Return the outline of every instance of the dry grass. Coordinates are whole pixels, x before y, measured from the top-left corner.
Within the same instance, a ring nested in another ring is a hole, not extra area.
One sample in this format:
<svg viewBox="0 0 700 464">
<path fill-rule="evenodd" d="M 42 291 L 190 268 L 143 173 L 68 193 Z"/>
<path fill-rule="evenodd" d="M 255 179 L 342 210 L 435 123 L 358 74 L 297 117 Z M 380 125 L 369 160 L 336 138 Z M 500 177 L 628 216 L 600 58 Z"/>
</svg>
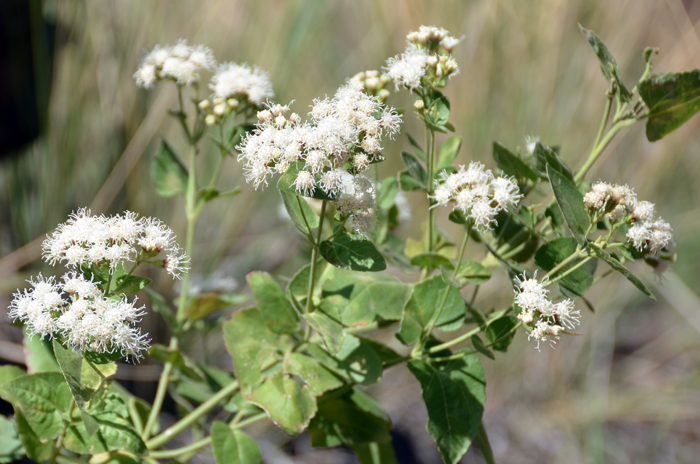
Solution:
<svg viewBox="0 0 700 464">
<path fill-rule="evenodd" d="M 0 228 L 0 255 L 4 256 L 61 223 L 71 210 L 90 203 L 99 211 L 131 210 L 160 217 L 184 235 L 181 201 L 157 199 L 150 184 L 149 164 L 160 136 L 181 144 L 176 125 L 160 110 L 171 105 L 173 95 L 165 87 L 149 93 L 136 88 L 131 77 L 143 49 L 183 37 L 212 47 L 218 59 L 253 62 L 270 72 L 280 102 L 295 100 L 293 109 L 302 114 L 312 98 L 333 92 L 347 77 L 361 70 L 381 67 L 386 58 L 402 50 L 404 33 L 422 24 L 437 24 L 466 37 L 455 53 L 462 71 L 448 87 L 454 125 L 465 140 L 459 161 L 482 160 L 491 166 L 490 145 L 495 139 L 509 146 L 522 145 L 523 136 L 537 133 L 546 144 L 562 146 L 563 157 L 574 166 L 580 165 L 590 149 L 602 114 L 606 84 L 590 49 L 578 30 L 577 22 L 597 31 L 614 53 L 629 84 L 643 71 L 642 51 L 647 45 L 661 48 L 654 65 L 657 72 L 700 68 L 699 3 L 688 0 L 552 0 L 396 1 L 358 0 L 350 2 L 223 0 L 184 2 L 123 0 L 111 2 L 47 0 L 46 12 L 58 25 L 48 132 L 15 160 L 0 165 L 0 202 L 5 220 Z M 556 351 L 535 352 L 521 334 L 509 352 L 494 362 L 486 360 L 489 402 L 485 419 L 499 463 L 657 463 L 696 462 L 700 452 L 699 299 L 692 293 L 700 284 L 700 219 L 700 142 L 697 117 L 664 140 L 653 144 L 646 141 L 642 124 L 619 136 L 592 171 L 591 177 L 631 184 L 642 198 L 652 200 L 675 229 L 679 261 L 658 292 L 658 304 L 642 299 L 629 284 L 616 276 L 603 280 L 590 295 L 598 311 L 584 316 L 581 336 L 561 340 Z M 244 185 L 244 193 L 232 201 L 211 206 L 200 222 L 194 270 L 208 272 L 219 270 L 240 279 L 253 268 L 288 274 L 303 257 L 292 245 L 290 228 L 276 216 L 278 199 L 273 188 L 259 193 Z M 402 463 L 439 462 L 424 428 L 425 415 L 418 386 L 402 367 L 393 369 L 373 391 L 383 401 L 395 421 Z M 304 437 L 293 443 L 298 453 L 291 462 L 344 462 L 348 455 L 311 452 Z M 39 263 L 0 282 L 0 303 L 6 303 L 23 278 L 41 268 Z M 270 462 L 285 462 L 273 451 L 290 439 L 275 431 L 261 428 Z M 381 166 L 381 178 L 397 171 L 402 139 L 386 147 L 389 161 Z M 503 280 L 494 280 L 477 299 L 485 305 L 502 298 Z M 231 363 L 215 336 L 207 341 L 214 362 L 224 365 Z M 242 184 L 239 164 L 230 161 L 222 177 L 229 186 Z M 410 108 L 411 98 L 404 92 L 393 95 L 390 104 Z M 146 322 L 157 338 L 164 335 L 152 319 Z M 410 115 L 405 130 L 421 133 Z M 158 281 L 161 292 L 171 292 L 171 282 Z M 417 236 L 419 217 L 405 235 Z M 642 265 L 636 269 L 650 282 L 651 275 Z M 471 451 L 463 462 L 481 462 Z M 412 196 L 418 210 L 424 199 Z"/>
</svg>

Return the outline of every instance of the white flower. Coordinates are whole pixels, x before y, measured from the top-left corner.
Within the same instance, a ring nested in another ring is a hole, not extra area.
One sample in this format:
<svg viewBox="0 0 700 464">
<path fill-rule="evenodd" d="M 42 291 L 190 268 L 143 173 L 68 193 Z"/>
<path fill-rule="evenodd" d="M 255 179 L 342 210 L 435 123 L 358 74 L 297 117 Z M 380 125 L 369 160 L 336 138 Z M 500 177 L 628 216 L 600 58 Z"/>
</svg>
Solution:
<svg viewBox="0 0 700 464">
<path fill-rule="evenodd" d="M 395 83 L 397 89 L 402 85 L 409 89 L 414 89 L 421 86 L 421 79 L 425 74 L 427 69 L 428 53 L 425 49 L 413 46 L 407 49 L 404 53 L 388 59 L 385 69 L 388 75 Z"/>
<path fill-rule="evenodd" d="M 218 67 L 213 77 L 209 86 L 213 91 L 215 96 L 225 99 L 234 97 L 239 98 L 247 98 L 249 102 L 260 107 L 266 101 L 274 97 L 274 93 L 271 82 L 267 73 L 256 66 L 250 67 L 245 64 L 241 65 L 234 63 L 224 63 Z"/>
<path fill-rule="evenodd" d="M 655 208 L 655 204 L 647 201 L 639 201 L 635 206 L 632 212 L 633 220 L 644 222 L 648 222 L 653 221 L 656 214 Z"/>
<path fill-rule="evenodd" d="M 370 161 L 367 155 L 361 153 L 353 156 L 352 161 L 354 169 L 361 173 L 368 169 L 369 165 L 370 165 Z"/>
<path fill-rule="evenodd" d="M 190 257 L 176 244 L 170 247 L 167 251 L 167 255 L 163 263 L 163 268 L 174 277 L 179 279 L 183 273 L 187 273 L 189 270 Z"/>
<path fill-rule="evenodd" d="M 174 79 L 178 85 L 191 85 L 199 79 L 199 72 L 204 69 L 211 70 L 216 64 L 211 49 L 201 45 L 194 47 L 187 44 L 186 40 L 181 39 L 174 47 L 157 45 L 150 53 L 145 55 L 134 77 L 138 85 L 147 89 L 152 88 L 158 79 Z"/>
<path fill-rule="evenodd" d="M 347 173 L 343 173 L 342 193 L 333 201 L 333 205 L 342 216 L 348 218 L 354 233 L 362 235 L 367 235 L 375 222 L 375 188 L 371 181 L 365 177 L 360 175 L 353 177 Z"/>
<path fill-rule="evenodd" d="M 537 145 L 540 141 L 539 137 L 529 135 L 525 137 L 525 142 L 526 154 L 531 155 L 533 155 L 535 151 Z"/>
<path fill-rule="evenodd" d="M 515 207 L 523 196 L 519 193 L 519 189 L 517 184 L 513 178 L 501 177 L 496 177 L 491 183 L 493 190 L 493 200 L 503 208 Z"/>
<path fill-rule="evenodd" d="M 303 196 L 311 196 L 315 190 L 315 186 L 316 182 L 313 174 L 309 172 L 305 171 L 298 172 L 298 175 L 293 184 L 295 187 L 296 193 Z"/>
</svg>

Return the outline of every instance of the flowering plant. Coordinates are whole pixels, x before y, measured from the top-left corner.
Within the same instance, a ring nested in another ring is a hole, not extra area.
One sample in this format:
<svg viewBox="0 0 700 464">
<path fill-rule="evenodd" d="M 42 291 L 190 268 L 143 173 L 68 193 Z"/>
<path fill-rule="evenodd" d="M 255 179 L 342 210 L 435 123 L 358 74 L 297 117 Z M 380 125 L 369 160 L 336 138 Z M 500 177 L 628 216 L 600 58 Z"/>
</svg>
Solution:
<svg viewBox="0 0 700 464">
<path fill-rule="evenodd" d="M 493 359 L 508 348 L 518 331 L 524 331 L 538 350 L 576 332 L 582 318 L 580 304 L 593 308 L 584 294 L 596 281 L 616 271 L 652 299 L 652 291 L 624 265 L 642 260 L 661 273 L 673 259 L 671 227 L 628 186 L 584 180 L 588 171 L 619 131 L 646 118 L 647 138 L 655 142 L 674 130 L 700 109 L 695 103 L 700 72 L 651 74 L 653 49 L 645 50 L 646 71 L 631 91 L 625 85 L 613 56 L 594 32 L 581 28 L 599 59 L 609 85 L 603 119 L 588 159 L 574 172 L 558 150 L 530 137 L 523 152 L 493 143 L 494 170 L 478 162 L 456 163 L 462 140 L 454 134 L 437 147 L 437 134 L 452 132 L 449 99 L 441 92 L 460 71 L 451 52 L 461 41 L 442 28 L 424 26 L 408 35 L 406 51 L 388 60 L 384 71 L 363 71 L 342 84 L 333 97 L 314 100 L 306 122 L 287 105 L 271 102 L 274 94 L 269 76 L 258 67 L 231 63 L 217 65 L 211 50 L 181 41 L 173 46 L 158 46 L 146 55 L 133 78 L 147 90 L 163 80 L 175 83 L 180 107 L 173 111 L 188 144 L 188 168 L 167 142 L 162 144 L 153 162 L 152 176 L 156 192 L 165 198 L 183 194 L 188 230 L 181 250 L 171 229 L 156 218 L 140 218 L 132 212 L 107 217 L 79 209 L 44 242 L 44 259 L 69 268 L 61 279 L 39 276 L 30 281 L 31 289 L 16 292 L 8 314 L 25 325 L 27 336 L 50 340 L 55 360 L 29 373 L 14 367 L 0 367 L 0 396 L 15 407 L 14 429 L 20 440 L 17 453 L 38 461 L 69 463 L 91 454 L 93 461 L 149 462 L 166 459 L 184 462 L 211 447 L 218 463 L 260 463 L 262 458 L 255 440 L 242 429 L 266 418 L 292 436 L 308 429 L 313 447 L 350 446 L 362 463 L 395 463 L 390 431 L 393 425 L 379 403 L 362 388 L 380 380 L 384 370 L 404 362 L 420 384 L 428 414 L 428 429 L 446 463 L 455 464 L 474 442 L 488 463 L 495 462 L 482 418 L 486 399 L 481 357 Z M 234 373 L 193 361 L 181 341 L 199 320 L 246 300 L 246 295 L 204 292 L 189 279 L 196 220 L 207 203 L 236 196 L 242 189 L 221 190 L 221 165 L 234 155 L 254 189 L 276 186 L 287 214 L 310 248 L 309 262 L 282 285 L 266 272 L 252 272 L 246 277 L 256 306 L 238 310 L 222 323 L 222 336 L 233 360 Z M 406 133 L 411 152 L 401 153 L 407 169 L 380 181 L 372 176 L 370 166 L 384 161 L 382 141 L 399 133 L 403 115 L 386 104 L 389 82 L 416 95 L 413 110 L 425 127 L 425 146 Z M 137 398 L 112 381 L 120 358 L 138 361 L 146 352 L 164 364 L 153 405 Z M 421 191 L 427 200 L 425 234 L 421 240 L 403 239 L 397 229 L 408 213 L 405 191 Z M 476 292 L 501 268 L 512 282 L 513 302 L 504 308 L 484 310 Z M 172 333 L 168 346 L 153 344 L 137 325 L 147 308 L 136 304 L 136 293 L 146 290 L 153 310 L 161 315 Z M 139 266 L 150 264 L 183 281 L 175 305 L 148 287 L 150 280 L 134 273 Z M 208 140 L 220 150 L 212 178 L 203 186 L 199 184 L 200 145 Z M 160 412 L 168 394 L 184 411 L 176 423 L 161 428 Z M 437 225 L 436 216 L 443 212 L 464 230 L 460 246 Z M 376 329 L 392 327 L 401 348 L 392 349 L 369 335 Z M 198 95 L 201 72 L 213 71 L 208 99 Z M 464 259 L 470 239 L 487 255 L 479 261 Z M 208 423 L 207 415 L 218 407 L 229 413 L 227 420 Z M 191 442 L 175 448 L 165 446 L 188 429 Z M 404 280 L 382 272 L 389 265 L 407 272 Z M 532 201 L 534 191 L 552 195 L 545 203 Z M 598 264 L 607 264 L 606 270 L 596 277 Z"/>
</svg>

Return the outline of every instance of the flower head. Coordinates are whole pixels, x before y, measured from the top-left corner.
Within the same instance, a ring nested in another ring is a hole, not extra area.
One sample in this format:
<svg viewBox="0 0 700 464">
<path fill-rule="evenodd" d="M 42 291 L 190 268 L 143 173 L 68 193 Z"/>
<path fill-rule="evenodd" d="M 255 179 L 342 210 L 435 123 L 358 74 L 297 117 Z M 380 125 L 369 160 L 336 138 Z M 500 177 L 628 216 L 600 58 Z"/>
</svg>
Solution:
<svg viewBox="0 0 700 464">
<path fill-rule="evenodd" d="M 209 86 L 214 93 L 214 96 L 224 99 L 234 98 L 239 99 L 245 98 L 251 103 L 260 107 L 266 101 L 274 97 L 274 93 L 271 82 L 267 73 L 256 66 L 250 67 L 245 64 L 240 65 L 235 63 L 224 63 L 217 68 Z"/>
<path fill-rule="evenodd" d="M 178 85 L 190 85 L 197 81 L 201 70 L 212 70 L 216 63 L 212 51 L 203 45 L 193 46 L 188 45 L 186 40 L 180 39 L 175 46 L 162 46 L 158 45 L 151 51 L 144 56 L 139 67 L 133 76 L 139 86 L 150 90 L 158 80 L 169 79 L 176 81 Z"/>
</svg>

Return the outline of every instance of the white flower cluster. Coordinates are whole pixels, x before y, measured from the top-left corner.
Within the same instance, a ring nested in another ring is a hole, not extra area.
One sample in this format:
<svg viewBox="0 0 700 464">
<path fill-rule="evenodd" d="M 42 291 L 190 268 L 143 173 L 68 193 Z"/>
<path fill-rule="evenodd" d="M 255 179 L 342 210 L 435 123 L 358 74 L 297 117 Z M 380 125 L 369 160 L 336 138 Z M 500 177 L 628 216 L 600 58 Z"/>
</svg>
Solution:
<svg viewBox="0 0 700 464">
<path fill-rule="evenodd" d="M 224 100 L 235 98 L 239 100 L 246 99 L 251 103 L 257 106 L 261 106 L 266 101 L 274 97 L 274 93 L 271 82 L 267 73 L 256 66 L 250 67 L 245 64 L 241 65 L 234 63 L 223 63 L 217 68 L 209 86 L 214 93 L 214 97 Z"/>
<path fill-rule="evenodd" d="M 451 174 L 446 174 L 444 170 L 440 175 L 441 179 L 436 181 L 437 186 L 432 197 L 436 203 L 433 207 L 446 205 L 450 202 L 455 202 L 453 210 L 459 210 L 474 221 L 475 226 L 481 231 L 486 231 L 496 222 L 495 217 L 499 211 L 517 205 L 522 196 L 516 183 L 512 178 L 502 177 L 494 177 L 491 170 L 485 169 L 484 165 L 478 162 L 471 162 L 468 168 L 460 166 L 458 172 Z"/>
<path fill-rule="evenodd" d="M 536 273 L 532 279 L 527 279 L 525 275 L 521 278 L 516 278 L 516 284 L 515 289 L 516 293 L 515 302 L 522 310 L 517 317 L 523 324 L 530 325 L 534 323 L 534 328 L 529 332 L 528 338 L 537 340 L 537 349 L 540 350 L 540 342 L 556 343 L 551 337 L 557 339 L 564 328 L 573 329 L 580 323 L 580 311 L 575 310 L 573 301 L 569 299 L 554 303 L 547 298 L 548 291 L 542 285 L 548 281 L 546 277 L 541 283 L 537 280 Z"/>
<path fill-rule="evenodd" d="M 612 223 L 624 220 L 633 224 L 628 230 L 627 235 L 628 240 L 640 251 L 646 249 L 657 255 L 662 250 L 670 248 L 674 244 L 673 240 L 672 229 L 669 223 L 660 218 L 656 217 L 655 205 L 647 201 L 638 201 L 633 189 L 625 185 L 610 184 L 598 181 L 584 197 L 584 202 L 587 208 L 592 211 L 608 211 L 608 217 Z"/>
<path fill-rule="evenodd" d="M 125 299 L 120 300 L 108 299 L 95 283 L 76 273 L 69 273 L 63 276 L 63 282 L 55 282 L 53 277 L 46 279 L 40 275 L 35 280 L 30 280 L 31 289 L 15 293 L 10 308 L 9 315 L 14 320 L 18 319 L 27 324 L 27 329 L 31 335 L 37 334 L 44 338 L 58 338 L 80 351 L 88 351 L 98 353 L 119 353 L 125 356 L 142 357 L 141 352 L 147 348 L 149 343 L 147 335 L 142 334 L 140 328 L 134 326 L 144 314 L 143 307 L 136 307 Z"/>
<path fill-rule="evenodd" d="M 158 45 L 143 58 L 138 69 L 134 75 L 137 85 L 147 89 L 151 88 L 158 80 L 167 79 L 175 80 L 178 85 L 189 85 L 199 80 L 199 72 L 204 69 L 211 70 L 216 64 L 212 51 L 203 45 L 193 46 L 188 45 L 186 40 L 180 39 L 175 46 L 162 46 Z"/>
<path fill-rule="evenodd" d="M 452 36 L 444 29 L 431 26 L 421 26 L 418 31 L 410 32 L 407 36 L 408 45 L 404 53 L 388 59 L 385 69 L 389 77 L 394 81 L 397 88 L 401 85 L 412 90 L 421 86 L 424 76 L 432 82 L 445 80 L 459 72 L 458 65 L 450 54 L 452 50 L 461 40 Z"/>
<path fill-rule="evenodd" d="M 353 232 L 357 234 L 366 235 L 370 230 L 374 224 L 375 214 L 375 189 L 373 183 L 365 177 L 360 175 L 352 177 L 348 173 L 344 177 L 350 180 L 343 183 L 343 191 L 333 202 L 333 204 L 342 217 L 349 218 Z"/>
<path fill-rule="evenodd" d="M 103 215 L 93 216 L 88 208 L 83 208 L 72 214 L 67 222 L 59 225 L 52 235 L 47 237 L 43 244 L 43 258 L 52 265 L 62 261 L 73 268 L 85 265 L 94 265 L 98 267 L 107 264 L 112 272 L 119 266 L 129 262 L 137 262 L 138 258 L 151 259 L 163 251 L 166 256 L 164 260 L 155 262 L 176 278 L 189 269 L 189 257 L 183 252 L 175 241 L 175 236 L 172 230 L 156 218 L 138 218 L 137 214 L 130 212 L 108 217 Z"/>
<path fill-rule="evenodd" d="M 380 101 L 383 102 L 387 100 L 390 94 L 389 92 L 385 87 L 391 80 L 388 75 L 376 70 L 368 70 L 355 74 L 350 80 L 363 86 L 365 92 L 370 95 L 377 96 Z"/>
<path fill-rule="evenodd" d="M 299 117 L 295 112 L 287 119 L 288 106 L 274 105 L 258 113 L 259 123 L 253 133 L 249 134 L 237 148 L 240 152 L 239 161 L 243 161 L 246 180 L 256 187 L 267 185 L 267 178 L 276 173 L 285 173 L 291 164 L 299 161 L 303 163 L 294 185 L 298 194 L 309 196 L 318 187 L 331 197 L 341 193 L 343 166 L 350 161 L 354 171 L 360 173 L 366 170 L 382 148 L 380 142 L 385 133 L 392 137 L 399 129 L 401 118 L 393 108 L 386 107 L 375 97 L 364 93 L 361 84 L 351 81 L 338 90 L 334 97 L 314 101 L 310 114 L 311 122 L 301 123 Z"/>
</svg>

